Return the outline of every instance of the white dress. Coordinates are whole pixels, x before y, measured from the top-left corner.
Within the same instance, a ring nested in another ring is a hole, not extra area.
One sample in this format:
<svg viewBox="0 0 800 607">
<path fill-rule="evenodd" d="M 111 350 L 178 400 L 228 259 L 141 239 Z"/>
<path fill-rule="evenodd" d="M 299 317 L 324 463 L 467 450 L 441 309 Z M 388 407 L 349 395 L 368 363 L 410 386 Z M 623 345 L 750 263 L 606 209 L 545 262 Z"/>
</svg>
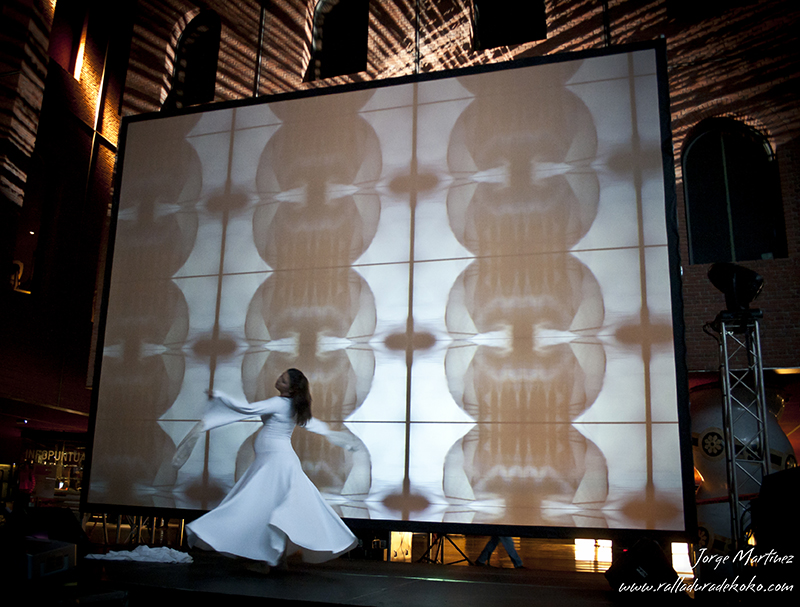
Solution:
<svg viewBox="0 0 800 607">
<path fill-rule="evenodd" d="M 210 408 L 196 430 L 203 431 L 259 414 L 264 424 L 255 441 L 255 460 L 218 506 L 187 526 L 188 545 L 261 561 L 275 566 L 285 555 L 300 551 L 305 562 L 324 562 L 347 552 L 357 545 L 357 539 L 336 513 L 323 499 L 314 485 L 303 472 L 300 461 L 290 443 L 295 426 L 290 398 L 276 397 L 254 403 L 240 403 L 218 393 L 210 401 Z M 313 418 L 309 423 L 315 432 L 326 435 L 327 425 Z"/>
</svg>

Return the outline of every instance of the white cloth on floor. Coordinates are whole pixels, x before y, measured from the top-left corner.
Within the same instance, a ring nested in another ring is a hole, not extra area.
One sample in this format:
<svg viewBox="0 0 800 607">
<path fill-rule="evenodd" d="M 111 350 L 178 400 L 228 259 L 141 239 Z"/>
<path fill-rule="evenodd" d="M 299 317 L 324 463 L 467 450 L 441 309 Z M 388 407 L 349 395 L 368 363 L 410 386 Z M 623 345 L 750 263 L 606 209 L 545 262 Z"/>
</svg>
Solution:
<svg viewBox="0 0 800 607">
<path fill-rule="evenodd" d="M 295 426 L 290 398 L 276 397 L 254 403 L 240 403 L 216 392 L 202 421 L 202 429 L 206 430 L 257 415 L 261 416 L 264 424 L 255 441 L 255 460 L 218 506 L 186 526 L 189 545 L 277 565 L 283 555 L 300 551 L 305 562 L 324 562 L 347 552 L 357 545 L 357 539 L 336 513 L 325 501 L 303 471 L 300 461 L 290 443 Z M 324 423 L 314 420 L 317 426 Z"/>
<path fill-rule="evenodd" d="M 88 559 L 111 560 L 136 561 L 149 562 L 172 563 L 193 563 L 192 557 L 187 553 L 166 547 L 151 547 L 142 545 L 131 551 L 111 551 L 105 554 L 89 554 L 84 557 Z"/>
</svg>

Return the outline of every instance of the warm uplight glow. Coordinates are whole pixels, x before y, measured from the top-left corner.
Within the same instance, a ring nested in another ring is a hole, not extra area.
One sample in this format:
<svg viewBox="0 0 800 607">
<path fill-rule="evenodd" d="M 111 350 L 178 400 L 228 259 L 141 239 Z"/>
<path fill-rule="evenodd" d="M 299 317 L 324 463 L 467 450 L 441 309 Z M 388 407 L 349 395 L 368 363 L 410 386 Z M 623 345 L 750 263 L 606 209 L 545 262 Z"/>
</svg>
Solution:
<svg viewBox="0 0 800 607">
<path fill-rule="evenodd" d="M 612 540 L 575 539 L 575 551 L 576 571 L 583 571 L 590 570 L 594 572 L 603 572 L 611 566 L 612 560 Z"/>
<path fill-rule="evenodd" d="M 697 491 L 700 487 L 704 481 L 704 478 L 698 469 L 695 466 L 694 471 L 694 477 L 695 491 Z"/>
<path fill-rule="evenodd" d="M 80 80 L 84 56 L 86 40 L 88 19 L 84 21 L 84 22 L 79 45 L 76 57 L 73 75 L 76 80 Z"/>
<path fill-rule="evenodd" d="M 391 553 L 390 560 L 392 561 L 405 562 L 411 562 L 412 532 L 391 532 Z"/>
<path fill-rule="evenodd" d="M 47 0 L 43 5 L 43 11 L 48 21 L 52 24 L 52 22 L 54 15 L 56 3 L 56 0 Z"/>
<path fill-rule="evenodd" d="M 672 566 L 677 574 L 684 578 L 689 577 L 693 577 L 693 571 L 689 555 L 689 545 L 685 543 L 671 543 Z"/>
<path fill-rule="evenodd" d="M 779 375 L 787 375 L 800 374 L 800 368 L 778 368 L 773 371 Z"/>
</svg>

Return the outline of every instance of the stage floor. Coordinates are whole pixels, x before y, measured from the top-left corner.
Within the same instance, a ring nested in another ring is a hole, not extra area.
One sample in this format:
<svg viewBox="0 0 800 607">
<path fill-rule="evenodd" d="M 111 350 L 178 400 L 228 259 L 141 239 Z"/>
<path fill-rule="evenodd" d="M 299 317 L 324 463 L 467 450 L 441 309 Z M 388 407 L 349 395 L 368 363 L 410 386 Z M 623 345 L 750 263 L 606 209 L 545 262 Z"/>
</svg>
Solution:
<svg viewBox="0 0 800 607">
<path fill-rule="evenodd" d="M 602 573 L 593 573 L 449 565 L 430 563 L 404 563 L 362 560 L 344 558 L 318 565 L 291 562 L 288 570 L 274 570 L 266 574 L 250 572 L 239 561 L 211 553 L 192 551 L 193 563 L 175 564 L 109 561 L 84 561 L 83 585 L 86 591 L 97 580 L 92 590 L 98 599 L 105 595 L 111 601 L 113 592 L 126 593 L 129 607 L 179 604 L 188 601 L 225 600 L 223 604 L 244 605 L 264 605 L 264 599 L 269 599 L 268 605 L 340 605 L 394 607 L 436 607 L 480 605 L 526 606 L 592 606 L 615 605 L 617 598 Z"/>
</svg>

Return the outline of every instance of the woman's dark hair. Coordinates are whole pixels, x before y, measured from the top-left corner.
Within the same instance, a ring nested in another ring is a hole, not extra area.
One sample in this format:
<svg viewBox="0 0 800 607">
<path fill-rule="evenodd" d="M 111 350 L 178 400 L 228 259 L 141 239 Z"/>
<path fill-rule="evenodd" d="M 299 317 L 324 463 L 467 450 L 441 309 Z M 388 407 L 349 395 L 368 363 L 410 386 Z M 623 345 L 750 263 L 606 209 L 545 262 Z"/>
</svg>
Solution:
<svg viewBox="0 0 800 607">
<path fill-rule="evenodd" d="M 300 370 L 291 367 L 287 372 L 290 386 L 288 391 L 288 395 L 291 400 L 295 422 L 300 426 L 305 426 L 311 417 L 311 397 L 308 380 Z"/>
</svg>

